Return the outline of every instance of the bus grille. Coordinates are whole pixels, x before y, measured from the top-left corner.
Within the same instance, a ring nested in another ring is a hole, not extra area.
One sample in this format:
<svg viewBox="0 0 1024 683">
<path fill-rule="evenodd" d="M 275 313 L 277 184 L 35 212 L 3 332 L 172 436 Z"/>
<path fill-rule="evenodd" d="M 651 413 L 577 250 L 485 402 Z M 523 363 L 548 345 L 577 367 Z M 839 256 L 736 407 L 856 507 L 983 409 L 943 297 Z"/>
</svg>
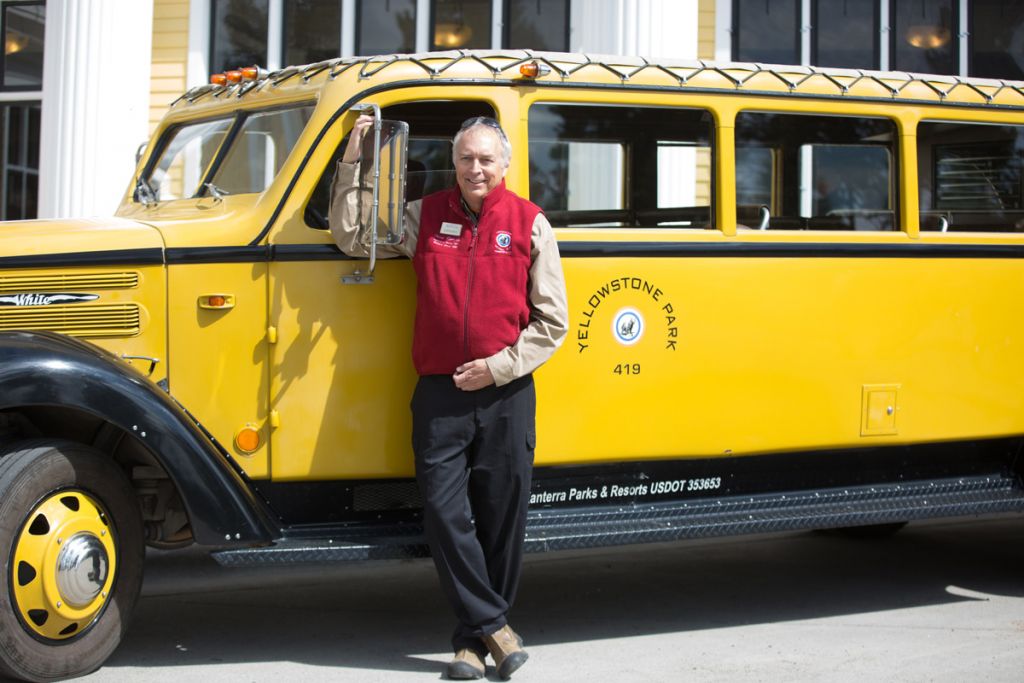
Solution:
<svg viewBox="0 0 1024 683">
<path fill-rule="evenodd" d="M 64 291 L 125 288 L 134 288 L 138 286 L 140 277 L 139 272 L 121 272 L 32 275 L 8 275 L 0 276 L 0 294 L 36 291 Z"/>
<path fill-rule="evenodd" d="M 51 331 L 79 337 L 100 337 L 133 336 L 139 334 L 141 325 L 141 314 L 139 305 L 132 303 L 116 304 L 0 308 L 0 330 L 26 330 Z"/>
</svg>

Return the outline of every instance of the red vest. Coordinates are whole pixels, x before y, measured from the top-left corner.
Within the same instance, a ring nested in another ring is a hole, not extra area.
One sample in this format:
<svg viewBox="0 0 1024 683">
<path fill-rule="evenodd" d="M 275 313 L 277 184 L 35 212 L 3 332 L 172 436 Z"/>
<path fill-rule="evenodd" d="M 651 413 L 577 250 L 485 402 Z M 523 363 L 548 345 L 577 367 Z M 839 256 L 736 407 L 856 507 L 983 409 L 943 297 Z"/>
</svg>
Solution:
<svg viewBox="0 0 1024 683">
<path fill-rule="evenodd" d="M 540 208 L 507 190 L 504 181 L 485 197 L 474 235 L 474 224 L 461 202 L 461 194 L 458 187 L 429 195 L 423 199 L 417 245 L 413 263 L 417 276 L 417 302 L 413 346 L 413 361 L 418 375 L 452 374 L 461 363 L 490 356 L 515 343 L 529 320 L 528 289 L 532 228 Z"/>
</svg>

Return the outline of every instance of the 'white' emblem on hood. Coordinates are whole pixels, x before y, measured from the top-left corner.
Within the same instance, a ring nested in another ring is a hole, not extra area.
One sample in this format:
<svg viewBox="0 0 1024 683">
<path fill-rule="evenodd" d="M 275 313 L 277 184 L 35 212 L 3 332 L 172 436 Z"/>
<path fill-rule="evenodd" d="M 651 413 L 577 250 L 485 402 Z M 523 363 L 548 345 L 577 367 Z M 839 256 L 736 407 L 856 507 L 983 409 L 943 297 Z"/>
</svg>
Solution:
<svg viewBox="0 0 1024 683">
<path fill-rule="evenodd" d="M 100 296 L 93 294 L 65 293 L 22 293 L 11 295 L 0 295 L 0 306 L 42 306 L 77 303 L 96 300 Z"/>
</svg>

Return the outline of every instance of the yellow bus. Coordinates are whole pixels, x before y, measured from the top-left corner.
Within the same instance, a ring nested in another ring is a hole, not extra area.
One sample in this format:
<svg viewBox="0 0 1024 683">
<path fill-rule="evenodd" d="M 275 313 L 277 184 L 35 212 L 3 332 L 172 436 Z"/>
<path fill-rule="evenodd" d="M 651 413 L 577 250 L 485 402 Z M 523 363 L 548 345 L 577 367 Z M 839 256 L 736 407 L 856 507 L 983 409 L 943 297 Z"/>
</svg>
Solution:
<svg viewBox="0 0 1024 683">
<path fill-rule="evenodd" d="M 509 188 L 541 205 L 556 230 L 568 287 L 571 336 L 538 376 L 538 437 L 527 548 L 538 551 L 758 532 L 843 527 L 887 532 L 915 519 L 1024 511 L 1019 453 L 1024 441 L 1024 83 L 898 73 L 525 52 L 459 51 L 332 60 L 266 74 L 255 68 L 230 72 L 179 97 L 154 133 L 113 219 L 14 222 L 0 225 L 0 563 L 0 673 L 34 681 L 81 674 L 99 667 L 120 640 L 140 587 L 144 547 L 207 546 L 223 565 L 411 557 L 425 554 L 409 441 L 414 277 L 408 260 L 347 258 L 334 247 L 325 219 L 334 169 L 356 116 L 371 110 L 377 119 L 363 178 L 367 244 L 386 243 L 401 223 L 401 204 L 451 183 L 450 139 L 464 118 L 496 116 L 512 141 Z"/>
</svg>

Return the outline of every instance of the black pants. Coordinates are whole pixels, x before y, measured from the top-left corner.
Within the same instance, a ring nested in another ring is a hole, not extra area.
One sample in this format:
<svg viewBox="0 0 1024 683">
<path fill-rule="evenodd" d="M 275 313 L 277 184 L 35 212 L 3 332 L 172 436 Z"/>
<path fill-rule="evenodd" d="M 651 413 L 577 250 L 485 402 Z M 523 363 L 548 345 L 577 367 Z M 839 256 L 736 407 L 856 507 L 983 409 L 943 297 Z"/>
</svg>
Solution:
<svg viewBox="0 0 1024 683">
<path fill-rule="evenodd" d="M 442 587 L 459 621 L 451 641 L 455 651 L 466 647 L 486 654 L 481 637 L 505 626 L 507 611 L 515 598 L 519 583 L 535 441 L 535 396 L 532 376 L 526 376 L 501 387 L 492 386 L 476 391 L 465 392 L 456 388 L 451 376 L 421 376 L 412 398 L 413 436 L 417 481 L 423 498 L 425 531 Z"/>
</svg>

